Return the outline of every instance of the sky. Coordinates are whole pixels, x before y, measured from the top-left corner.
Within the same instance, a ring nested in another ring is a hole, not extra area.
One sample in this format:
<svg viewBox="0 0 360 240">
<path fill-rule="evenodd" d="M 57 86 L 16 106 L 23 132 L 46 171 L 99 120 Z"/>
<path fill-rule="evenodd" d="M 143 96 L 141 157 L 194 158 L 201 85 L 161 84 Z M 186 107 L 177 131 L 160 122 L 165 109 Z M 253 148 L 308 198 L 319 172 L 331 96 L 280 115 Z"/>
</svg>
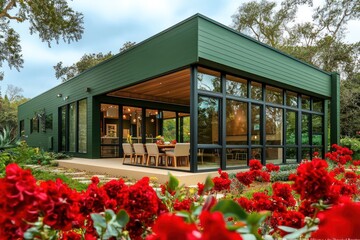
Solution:
<svg viewBox="0 0 360 240">
<path fill-rule="evenodd" d="M 9 69 L 5 62 L 2 69 L 5 73 L 4 81 L 0 81 L 0 88 L 3 95 L 9 84 L 22 88 L 24 97 L 32 98 L 61 83 L 61 80 L 55 79 L 55 71 L 52 67 L 62 60 L 64 66 L 69 66 L 76 62 L 86 53 L 106 53 L 110 51 L 115 55 L 125 42 L 129 41 L 138 43 L 158 33 L 195 14 L 200 13 L 227 26 L 232 24 L 232 16 L 240 5 L 247 0 L 140 0 L 74 0 L 69 2 L 73 9 L 84 14 L 84 33 L 80 41 L 68 44 L 64 42 L 54 43 L 49 48 L 47 43 L 41 41 L 37 35 L 30 35 L 27 23 L 13 24 L 14 29 L 20 34 L 24 66 L 19 72 L 14 69 Z M 360 21 L 351 21 L 348 26 L 347 42 L 360 41 Z M 311 11 L 306 8 L 301 8 L 299 21 L 311 19 Z"/>
</svg>

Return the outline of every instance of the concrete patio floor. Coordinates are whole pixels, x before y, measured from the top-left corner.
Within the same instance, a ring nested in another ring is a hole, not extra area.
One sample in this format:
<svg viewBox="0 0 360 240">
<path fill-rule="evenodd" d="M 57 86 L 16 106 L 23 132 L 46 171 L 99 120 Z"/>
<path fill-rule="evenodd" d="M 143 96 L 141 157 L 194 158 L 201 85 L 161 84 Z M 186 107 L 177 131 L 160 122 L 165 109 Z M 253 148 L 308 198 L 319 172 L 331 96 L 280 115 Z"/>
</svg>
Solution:
<svg viewBox="0 0 360 240">
<path fill-rule="evenodd" d="M 195 185 L 199 182 L 204 183 L 207 176 L 212 176 L 210 177 L 218 176 L 218 172 L 195 173 L 175 171 L 171 169 L 164 169 L 145 167 L 129 165 L 122 165 L 122 158 L 112 158 L 92 159 L 78 158 L 74 158 L 69 160 L 57 160 L 60 167 L 77 169 L 83 171 L 85 171 L 96 174 L 107 174 L 112 175 L 118 177 L 125 177 L 132 178 L 137 180 L 142 178 L 146 176 L 151 177 L 156 177 L 159 183 L 165 183 L 168 179 L 168 174 L 169 172 L 180 180 L 180 184 L 184 184 L 187 186 L 191 185 Z M 235 171 L 238 172 L 239 170 Z"/>
</svg>

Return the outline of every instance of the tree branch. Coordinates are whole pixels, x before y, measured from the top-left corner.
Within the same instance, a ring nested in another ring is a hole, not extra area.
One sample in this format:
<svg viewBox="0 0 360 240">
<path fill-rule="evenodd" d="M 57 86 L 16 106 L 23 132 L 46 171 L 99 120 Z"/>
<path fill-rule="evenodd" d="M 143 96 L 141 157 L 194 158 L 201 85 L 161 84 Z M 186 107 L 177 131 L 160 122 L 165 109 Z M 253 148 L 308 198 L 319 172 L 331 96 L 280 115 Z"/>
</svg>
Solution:
<svg viewBox="0 0 360 240">
<path fill-rule="evenodd" d="M 0 18 L 1 18 L 5 17 L 9 19 L 13 19 L 19 21 L 19 22 L 23 22 L 23 19 L 21 18 L 9 15 L 8 12 L 10 10 L 15 6 L 16 0 L 11 0 L 7 5 L 0 13 Z"/>
</svg>

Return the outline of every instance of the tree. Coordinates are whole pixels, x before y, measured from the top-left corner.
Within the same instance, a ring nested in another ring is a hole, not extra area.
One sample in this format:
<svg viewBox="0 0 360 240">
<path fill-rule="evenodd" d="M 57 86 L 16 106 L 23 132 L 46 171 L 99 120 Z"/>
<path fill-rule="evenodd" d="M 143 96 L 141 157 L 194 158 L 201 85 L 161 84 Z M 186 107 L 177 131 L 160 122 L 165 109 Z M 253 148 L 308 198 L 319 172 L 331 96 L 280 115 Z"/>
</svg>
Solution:
<svg viewBox="0 0 360 240">
<path fill-rule="evenodd" d="M 27 101 L 29 99 L 24 98 L 21 94 L 22 91 L 23 93 L 23 89 L 16 87 L 12 85 L 8 85 L 6 92 L 6 93 L 3 98 L 0 94 L 0 131 L 4 130 L 3 129 L 8 127 L 11 131 L 12 138 L 16 135 L 17 127 L 17 109 L 19 105 Z"/>
<path fill-rule="evenodd" d="M 63 83 L 64 82 L 74 77 L 88 69 L 107 59 L 111 58 L 113 56 L 111 52 L 110 52 L 106 54 L 101 53 L 95 54 L 96 53 L 90 54 L 84 54 L 79 61 L 75 63 L 70 66 L 63 66 L 63 65 L 62 61 L 56 64 L 58 65 L 54 66 L 55 71 L 55 75 L 57 79 L 61 79 Z"/>
<path fill-rule="evenodd" d="M 66 42 L 78 41 L 81 37 L 83 32 L 83 15 L 69 7 L 66 0 L 54 0 L 50 1 L 46 0 L 0 0 L 0 68 L 4 62 L 7 62 L 10 68 L 14 68 L 19 71 L 23 66 L 24 61 L 21 53 L 20 36 L 14 29 L 11 23 L 15 21 L 19 23 L 28 21 L 30 25 L 29 29 L 31 34 L 38 34 L 40 39 L 44 42 L 47 42 L 49 47 L 54 39 L 58 44 L 60 39 L 62 39 Z M 0 80 L 4 78 L 4 73 L 0 71 Z"/>
<path fill-rule="evenodd" d="M 300 23 L 294 23 L 299 6 L 306 4 L 313 7 L 313 0 L 284 0 L 279 7 L 273 2 L 263 0 L 260 2 L 254 1 L 242 4 L 233 16 L 233 28 L 238 31 L 248 34 L 259 41 L 266 43 L 310 64 L 314 65 L 328 72 L 339 72 L 342 80 L 341 89 L 341 130 L 342 134 L 351 135 L 355 134 L 354 129 L 360 130 L 360 122 L 356 119 L 360 119 L 359 96 L 359 77 L 360 63 L 359 59 L 360 49 L 360 42 L 350 43 L 344 42 L 347 24 L 351 20 L 356 20 L 360 19 L 360 0 L 328 0 L 323 4 L 313 9 L 313 15 L 311 21 Z"/>
<path fill-rule="evenodd" d="M 62 62 L 56 63 L 58 64 L 53 67 L 55 70 L 55 75 L 57 79 L 61 79 L 63 83 L 67 81 L 88 69 L 114 56 L 111 52 L 104 54 L 100 52 L 101 53 L 84 54 L 79 61 L 78 61 L 70 66 L 63 66 Z M 124 45 L 120 48 L 120 52 L 124 51 L 128 49 L 129 49 L 137 43 L 128 41 L 123 44 Z"/>
</svg>

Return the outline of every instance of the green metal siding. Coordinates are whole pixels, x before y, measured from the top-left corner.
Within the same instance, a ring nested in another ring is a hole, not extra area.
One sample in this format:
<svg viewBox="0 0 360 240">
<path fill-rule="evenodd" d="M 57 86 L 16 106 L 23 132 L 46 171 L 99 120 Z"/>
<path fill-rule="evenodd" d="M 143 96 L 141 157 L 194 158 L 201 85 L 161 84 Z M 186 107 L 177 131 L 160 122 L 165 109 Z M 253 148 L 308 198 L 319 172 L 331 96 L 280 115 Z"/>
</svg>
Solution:
<svg viewBox="0 0 360 240">
<path fill-rule="evenodd" d="M 327 97 L 331 97 L 331 84 L 330 75 L 324 72 L 277 51 L 272 48 L 258 42 L 233 31 L 227 27 L 219 24 L 214 24 L 214 22 L 204 17 L 200 17 L 199 20 L 198 52 L 200 61 L 205 60 L 215 62 L 227 66 L 274 81 L 273 83 L 283 84 L 301 89 L 313 93 Z"/>
</svg>

